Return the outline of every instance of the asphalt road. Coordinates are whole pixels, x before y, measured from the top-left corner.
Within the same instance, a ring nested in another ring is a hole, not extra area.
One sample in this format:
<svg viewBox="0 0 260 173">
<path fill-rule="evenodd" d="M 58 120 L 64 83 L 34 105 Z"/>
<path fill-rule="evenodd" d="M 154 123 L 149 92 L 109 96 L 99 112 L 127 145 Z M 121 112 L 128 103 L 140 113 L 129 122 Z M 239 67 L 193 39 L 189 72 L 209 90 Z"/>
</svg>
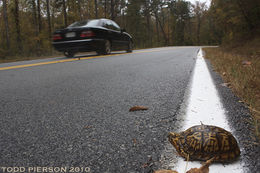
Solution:
<svg viewBox="0 0 260 173">
<path fill-rule="evenodd" d="M 163 48 L 141 50 L 128 54 L 122 53 L 103 57 L 87 56 L 80 56 L 81 60 L 69 60 L 62 57 L 51 59 L 28 61 L 4 64 L 0 65 L 0 68 L 18 65 L 28 65 L 27 67 L 15 66 L 18 68 L 0 70 L 0 167 L 6 167 L 64 167 L 69 168 L 78 167 L 83 168 L 88 167 L 94 173 L 105 173 L 126 172 L 130 173 L 141 172 L 150 172 L 155 169 L 161 168 L 162 163 L 161 155 L 164 151 L 168 132 L 177 130 L 179 126 L 177 119 L 178 113 L 193 70 L 199 47 L 169 47 Z M 130 107 L 137 105 L 149 107 L 148 111 L 129 112 Z M 54 62 L 33 66 L 27 64 Z"/>
<path fill-rule="evenodd" d="M 190 79 L 190 75 L 194 66 L 196 56 L 199 48 L 193 47 L 186 48 L 177 47 L 173 48 L 161 48 L 136 51 L 131 54 L 124 54 L 77 61 L 50 64 L 32 67 L 20 68 L 0 71 L 0 90 L 1 94 L 0 101 L 0 160 L 1 166 L 22 166 L 27 167 L 31 166 L 50 167 L 73 166 L 88 167 L 94 172 L 147 172 L 160 160 L 160 153 L 167 138 L 168 131 L 173 130 L 178 109 L 183 99 L 184 92 Z M 136 105 L 148 106 L 149 110 L 137 112 L 129 112 L 129 108 Z M 31 63 L 27 62 L 12 63 L 4 66 Z M 153 163 L 149 166 L 145 166 L 146 162 Z"/>
</svg>

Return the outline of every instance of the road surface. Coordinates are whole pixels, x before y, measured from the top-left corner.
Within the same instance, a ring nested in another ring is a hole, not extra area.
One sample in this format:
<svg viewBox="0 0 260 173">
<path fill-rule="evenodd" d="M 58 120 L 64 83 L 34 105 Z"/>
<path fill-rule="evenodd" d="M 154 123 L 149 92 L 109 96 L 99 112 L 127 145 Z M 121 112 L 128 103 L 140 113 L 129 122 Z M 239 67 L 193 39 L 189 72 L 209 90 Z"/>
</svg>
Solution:
<svg viewBox="0 0 260 173">
<path fill-rule="evenodd" d="M 62 173 L 62 168 L 77 171 L 76 167 L 81 172 L 113 173 L 118 172 L 151 172 L 162 167 L 163 163 L 161 156 L 167 143 L 167 135 L 169 131 L 175 131 L 180 128 L 179 117 L 180 108 L 185 99 L 184 95 L 190 81 L 196 60 L 199 47 L 167 47 L 162 48 L 139 50 L 129 54 L 117 53 L 107 56 L 79 56 L 74 59 L 67 59 L 62 57 L 51 59 L 27 61 L 3 64 L 0 65 L 0 154 L 0 167 L 5 167 L 25 169 L 36 172 L 43 172 L 54 168 Z M 130 107 L 137 105 L 149 107 L 148 111 L 129 112 Z"/>
</svg>

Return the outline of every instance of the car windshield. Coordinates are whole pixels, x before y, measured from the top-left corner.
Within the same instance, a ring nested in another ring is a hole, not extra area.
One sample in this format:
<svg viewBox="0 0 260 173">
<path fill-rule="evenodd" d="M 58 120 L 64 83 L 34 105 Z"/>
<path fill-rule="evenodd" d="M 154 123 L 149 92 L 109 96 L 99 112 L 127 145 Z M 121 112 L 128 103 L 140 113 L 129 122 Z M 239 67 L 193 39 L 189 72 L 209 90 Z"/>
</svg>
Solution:
<svg viewBox="0 0 260 173">
<path fill-rule="evenodd" d="M 87 27 L 85 26 L 90 27 L 95 26 L 99 26 L 99 20 L 89 20 L 85 21 L 81 21 L 75 22 L 68 26 L 68 28 L 79 27 L 83 27 L 81 26 Z"/>
</svg>

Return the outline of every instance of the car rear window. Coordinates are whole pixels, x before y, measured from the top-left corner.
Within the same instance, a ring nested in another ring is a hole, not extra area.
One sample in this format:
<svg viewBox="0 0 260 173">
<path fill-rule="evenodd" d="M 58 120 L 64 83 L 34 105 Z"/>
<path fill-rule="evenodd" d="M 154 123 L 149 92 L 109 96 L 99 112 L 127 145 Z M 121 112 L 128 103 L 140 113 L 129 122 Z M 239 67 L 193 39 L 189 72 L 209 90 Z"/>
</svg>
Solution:
<svg viewBox="0 0 260 173">
<path fill-rule="evenodd" d="M 87 27 L 85 26 L 90 27 L 95 26 L 99 26 L 99 20 L 89 20 L 85 21 L 81 21 L 75 22 L 68 26 L 68 28 L 79 27 L 83 27 L 81 26 Z"/>
</svg>

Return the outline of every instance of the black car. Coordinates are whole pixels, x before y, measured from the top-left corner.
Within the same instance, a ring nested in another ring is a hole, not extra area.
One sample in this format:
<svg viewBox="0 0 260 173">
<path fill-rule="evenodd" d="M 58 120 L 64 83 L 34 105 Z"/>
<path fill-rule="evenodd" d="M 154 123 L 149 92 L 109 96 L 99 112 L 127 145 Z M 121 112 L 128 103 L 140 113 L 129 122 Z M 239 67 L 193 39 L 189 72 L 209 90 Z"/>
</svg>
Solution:
<svg viewBox="0 0 260 173">
<path fill-rule="evenodd" d="M 67 28 L 55 31 L 53 35 L 53 40 L 52 44 L 57 51 L 63 52 L 65 56 L 69 57 L 73 57 L 77 52 L 84 52 L 95 51 L 99 54 L 110 54 L 111 50 L 125 50 L 128 52 L 132 52 L 133 47 L 133 43 L 132 38 L 128 33 L 126 33 L 125 29 L 121 29 L 114 21 L 107 19 L 92 19 L 94 20 L 89 20 L 76 22 L 68 26 Z"/>
</svg>

